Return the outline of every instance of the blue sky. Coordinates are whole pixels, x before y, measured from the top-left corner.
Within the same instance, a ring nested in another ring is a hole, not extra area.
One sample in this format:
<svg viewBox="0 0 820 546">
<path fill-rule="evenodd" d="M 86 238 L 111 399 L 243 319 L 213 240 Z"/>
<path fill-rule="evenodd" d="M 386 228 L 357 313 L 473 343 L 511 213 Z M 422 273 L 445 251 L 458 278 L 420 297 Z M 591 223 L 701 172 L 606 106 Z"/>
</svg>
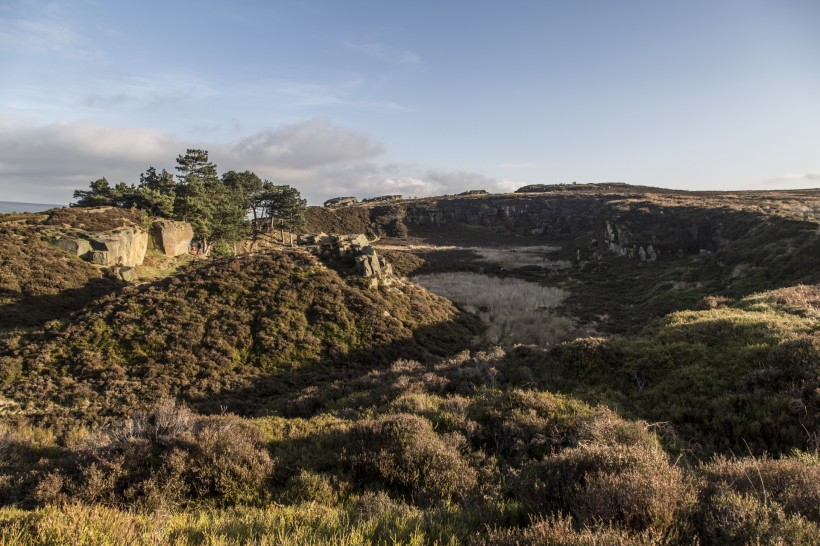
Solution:
<svg viewBox="0 0 820 546">
<path fill-rule="evenodd" d="M 74 190 L 103 175 L 113 182 L 136 182 L 148 165 L 172 170 L 176 156 L 190 146 L 208 149 L 220 171 L 249 169 L 272 181 L 296 186 L 313 204 L 337 195 L 434 195 L 480 188 L 506 192 L 528 183 L 615 181 L 685 189 L 750 189 L 820 187 L 820 2 L 814 0 L 610 1 L 267 1 L 144 1 L 138 2 L 2 0 L 0 12 L 0 200 L 68 203 Z"/>
</svg>

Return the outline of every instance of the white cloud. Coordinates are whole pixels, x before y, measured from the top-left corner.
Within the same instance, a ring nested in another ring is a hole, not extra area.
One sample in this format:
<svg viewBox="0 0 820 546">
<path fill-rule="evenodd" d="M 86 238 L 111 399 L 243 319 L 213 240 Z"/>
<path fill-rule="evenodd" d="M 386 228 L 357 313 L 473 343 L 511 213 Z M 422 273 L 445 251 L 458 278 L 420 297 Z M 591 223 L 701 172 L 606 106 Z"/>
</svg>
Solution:
<svg viewBox="0 0 820 546">
<path fill-rule="evenodd" d="M 239 142 L 231 151 L 237 158 L 259 165 L 264 165 L 277 168 L 301 170 L 370 159 L 379 155 L 382 151 L 382 146 L 365 135 L 332 124 L 326 119 L 316 118 L 281 128 L 258 133 Z"/>
<path fill-rule="evenodd" d="M 756 185 L 763 189 L 797 189 L 820 188 L 820 172 L 811 172 L 803 174 L 788 174 L 778 177 L 765 180 Z"/>
<path fill-rule="evenodd" d="M 420 197 L 460 193 L 467 190 L 484 189 L 492 193 L 499 192 L 507 192 L 520 186 L 520 183 L 510 189 L 510 183 L 467 171 L 459 170 L 448 171 L 439 169 L 421 169 L 417 166 L 389 164 L 384 166 L 379 166 L 377 170 L 363 176 L 349 178 L 335 185 L 336 195 L 352 195 L 362 198 L 394 194 L 400 194 L 406 197 Z"/>
<path fill-rule="evenodd" d="M 140 173 L 150 166 L 173 171 L 176 156 L 189 148 L 206 148 L 221 173 L 230 170 L 250 170 L 276 183 L 294 185 L 313 205 L 339 195 L 354 195 L 361 198 L 389 194 L 424 196 L 458 193 L 470 189 L 485 189 L 492 192 L 509 190 L 508 182 L 461 170 L 425 169 L 415 165 L 381 164 L 379 160 L 383 147 L 367 135 L 336 125 L 325 119 L 311 119 L 251 135 L 236 142 L 185 141 L 167 133 L 144 128 L 108 126 L 82 122 L 58 123 L 36 126 L 0 120 L 0 193 L 4 200 L 29 202 L 68 203 L 74 190 L 86 188 L 91 181 L 104 176 L 111 182 L 137 183 Z"/>
<path fill-rule="evenodd" d="M 134 182 L 145 168 L 177 150 L 184 150 L 184 145 L 169 135 L 148 129 L 128 127 L 111 127 L 86 123 L 57 123 L 40 126 L 27 126 L 4 121 L 0 126 L 0 192 L 6 200 L 15 200 L 53 203 L 68 202 L 74 189 L 86 187 L 90 181 L 104 176 L 113 182 L 123 181 Z"/>
</svg>

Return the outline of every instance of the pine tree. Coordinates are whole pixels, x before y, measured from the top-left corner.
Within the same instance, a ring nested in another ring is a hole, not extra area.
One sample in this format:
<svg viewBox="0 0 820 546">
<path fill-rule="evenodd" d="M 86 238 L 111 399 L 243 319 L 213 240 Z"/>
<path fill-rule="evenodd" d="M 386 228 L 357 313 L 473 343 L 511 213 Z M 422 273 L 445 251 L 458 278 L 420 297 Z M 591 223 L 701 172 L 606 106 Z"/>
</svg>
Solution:
<svg viewBox="0 0 820 546">
<path fill-rule="evenodd" d="M 205 180 L 217 177 L 217 169 L 215 165 L 208 160 L 208 151 L 199 149 L 187 149 L 185 155 L 179 155 L 176 160 L 177 164 L 176 169 L 180 173 L 176 177 L 183 183 L 187 183 L 192 178 L 198 180 Z"/>
<path fill-rule="evenodd" d="M 222 182 L 227 186 L 239 192 L 244 205 L 245 210 L 251 210 L 254 220 L 258 219 L 258 214 L 262 211 L 263 207 L 261 199 L 264 189 L 264 182 L 254 173 L 247 170 L 243 172 L 229 171 L 222 175 Z"/>
<path fill-rule="evenodd" d="M 282 241 L 284 244 L 284 230 L 288 229 L 290 233 L 290 243 L 293 247 L 293 232 L 304 227 L 305 223 L 306 200 L 302 199 L 300 193 L 296 189 L 286 185 L 277 185 L 269 184 L 263 192 L 262 201 L 269 216 L 271 230 L 278 225 Z"/>
</svg>

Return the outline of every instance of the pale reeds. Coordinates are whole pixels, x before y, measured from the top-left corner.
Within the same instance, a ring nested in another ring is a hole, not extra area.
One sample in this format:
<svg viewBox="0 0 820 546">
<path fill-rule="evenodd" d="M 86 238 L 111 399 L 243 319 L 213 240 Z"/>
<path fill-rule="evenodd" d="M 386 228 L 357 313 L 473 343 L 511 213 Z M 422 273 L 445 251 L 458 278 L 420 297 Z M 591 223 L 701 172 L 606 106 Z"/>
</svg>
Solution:
<svg viewBox="0 0 820 546">
<path fill-rule="evenodd" d="M 560 288 L 545 286 L 515 278 L 498 278 L 476 273 L 453 272 L 417 276 L 412 280 L 434 293 L 448 298 L 466 310 L 477 314 L 488 326 L 485 334 L 487 341 L 502 345 L 525 344 L 547 345 L 572 338 L 573 322 L 569 318 L 555 314 L 555 309 L 568 296 L 568 292 Z"/>
</svg>

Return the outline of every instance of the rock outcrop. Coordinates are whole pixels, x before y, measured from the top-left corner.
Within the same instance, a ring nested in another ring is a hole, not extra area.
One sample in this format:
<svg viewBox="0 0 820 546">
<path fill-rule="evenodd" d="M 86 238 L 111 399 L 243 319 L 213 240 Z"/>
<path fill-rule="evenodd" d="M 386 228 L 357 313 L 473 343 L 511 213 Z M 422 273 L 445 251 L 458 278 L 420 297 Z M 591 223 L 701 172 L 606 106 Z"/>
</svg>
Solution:
<svg viewBox="0 0 820 546">
<path fill-rule="evenodd" d="M 90 234 L 88 240 L 92 248 L 88 261 L 100 265 L 114 265 L 130 267 L 142 264 L 147 250 L 148 234 L 145 230 L 135 227 L 125 227 L 106 232 Z"/>
<path fill-rule="evenodd" d="M 187 254 L 190 250 L 192 240 L 194 235 L 192 226 L 188 222 L 167 220 L 158 220 L 153 223 L 152 230 L 152 240 L 156 249 L 171 257 Z"/>
<path fill-rule="evenodd" d="M 387 285 L 392 284 L 393 274 L 392 266 L 385 260 L 379 257 L 375 248 L 371 245 L 366 236 L 362 234 L 330 235 L 320 233 L 299 236 L 298 244 L 321 258 L 328 258 L 336 260 L 352 260 L 358 274 L 371 281 L 371 287 L 377 287 L 379 283 Z"/>
<path fill-rule="evenodd" d="M 366 198 L 362 200 L 362 203 L 376 203 L 393 202 L 400 201 L 403 199 L 402 195 L 394 194 L 396 195 L 387 195 L 374 197 L 370 198 Z"/>
<path fill-rule="evenodd" d="M 48 228 L 44 233 L 45 239 L 49 244 L 91 263 L 104 266 L 120 266 L 131 267 L 142 264 L 147 249 L 148 233 L 144 230 L 135 226 L 129 226 L 102 232 L 90 232 L 77 229 L 62 229 Z"/>
<path fill-rule="evenodd" d="M 344 207 L 353 205 L 358 203 L 357 198 L 352 196 L 348 196 L 344 197 L 338 197 L 327 200 L 322 204 L 326 207 Z"/>
</svg>

